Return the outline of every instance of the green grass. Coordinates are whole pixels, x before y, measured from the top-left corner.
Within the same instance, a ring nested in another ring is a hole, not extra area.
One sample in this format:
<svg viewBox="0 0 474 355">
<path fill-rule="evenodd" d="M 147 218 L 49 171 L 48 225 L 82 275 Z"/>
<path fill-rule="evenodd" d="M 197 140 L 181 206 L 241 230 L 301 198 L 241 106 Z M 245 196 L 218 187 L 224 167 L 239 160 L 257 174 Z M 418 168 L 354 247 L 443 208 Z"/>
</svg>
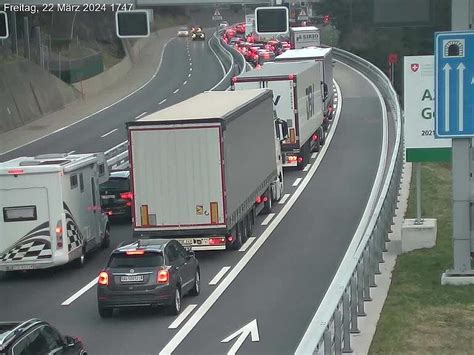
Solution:
<svg viewBox="0 0 474 355">
<path fill-rule="evenodd" d="M 431 249 L 418 250 L 399 256 L 393 274 L 390 290 L 381 315 L 369 354 L 474 354 L 474 286 L 442 286 L 440 282 L 441 274 L 447 269 L 452 268 L 452 194 L 450 164 L 422 164 L 422 198 L 423 218 L 437 218 L 438 232 L 436 246 Z M 415 218 L 415 184 L 412 178 L 408 208 L 405 218 Z"/>
</svg>

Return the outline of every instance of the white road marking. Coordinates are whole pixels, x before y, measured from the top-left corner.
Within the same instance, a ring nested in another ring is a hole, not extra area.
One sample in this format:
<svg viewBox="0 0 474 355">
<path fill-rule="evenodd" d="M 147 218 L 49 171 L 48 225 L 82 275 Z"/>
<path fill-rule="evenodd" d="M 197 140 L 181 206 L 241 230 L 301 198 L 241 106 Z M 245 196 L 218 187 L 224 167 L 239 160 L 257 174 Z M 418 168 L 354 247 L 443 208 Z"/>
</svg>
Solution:
<svg viewBox="0 0 474 355">
<path fill-rule="evenodd" d="M 73 123 L 58 129 L 39 138 L 33 140 L 29 142 L 16 147 L 7 151 L 0 153 L 0 157 L 15 150 L 26 146 L 47 137 L 69 128 L 100 113 L 121 102 L 125 100 L 131 96 L 135 94 L 147 86 L 156 76 L 160 68 L 162 63 L 165 50 L 168 45 L 174 38 L 170 38 L 165 44 L 162 51 L 161 55 L 160 60 L 152 78 L 151 78 L 141 86 L 139 88 L 120 99 L 113 103 L 77 121 Z"/>
<path fill-rule="evenodd" d="M 183 82 L 183 85 L 186 85 L 187 84 L 187 80 Z"/>
<path fill-rule="evenodd" d="M 68 155 L 70 155 L 76 152 L 74 151 L 76 150 L 73 150 L 69 152 Z"/>
<path fill-rule="evenodd" d="M 279 202 L 279 204 L 284 204 L 288 198 L 289 198 L 290 194 L 285 194 L 281 199 Z"/>
<path fill-rule="evenodd" d="M 275 213 L 271 213 L 263 220 L 265 221 L 262 221 L 261 225 L 265 226 L 269 224 L 271 220 L 275 215 Z"/>
<path fill-rule="evenodd" d="M 311 164 L 307 164 L 304 168 L 303 171 L 306 171 L 304 172 L 308 171 L 311 166 Z"/>
<path fill-rule="evenodd" d="M 159 102 L 159 105 L 164 104 L 162 103 L 166 102 L 167 98 L 163 99 L 163 100 Z"/>
<path fill-rule="evenodd" d="M 224 266 L 215 276 L 209 283 L 209 285 L 214 285 L 218 284 L 220 280 L 227 272 L 227 271 L 231 269 L 231 267 L 229 266 Z"/>
<path fill-rule="evenodd" d="M 302 179 L 303 178 L 297 178 L 294 182 L 292 186 L 298 186 Z"/>
<path fill-rule="evenodd" d="M 251 335 L 251 342 L 259 342 L 259 334 L 257 320 L 255 319 L 252 321 L 221 341 L 222 343 L 226 343 L 230 342 L 234 338 L 238 337 L 234 344 L 227 353 L 227 355 L 235 355 L 245 341 L 249 334 Z"/>
<path fill-rule="evenodd" d="M 60 305 L 67 306 L 69 305 L 83 294 L 86 292 L 96 284 L 98 280 L 98 277 L 97 277 L 94 279 L 85 286 L 78 291 Z"/>
<path fill-rule="evenodd" d="M 178 88 L 172 92 L 175 94 L 178 92 L 179 92 L 180 89 Z"/>
<path fill-rule="evenodd" d="M 193 70 L 191 66 L 189 69 L 191 72 Z"/>
<path fill-rule="evenodd" d="M 314 159 L 317 157 L 317 153 L 315 152 L 316 153 L 312 153 L 311 158 Z"/>
<path fill-rule="evenodd" d="M 190 73 L 189 72 L 188 77 L 191 77 L 192 74 Z"/>
<path fill-rule="evenodd" d="M 107 136 L 113 133 L 119 129 L 116 129 L 118 128 L 114 129 L 108 132 L 103 135 L 101 135 L 102 138 Z"/>
<path fill-rule="evenodd" d="M 180 325 L 189 315 L 197 306 L 197 304 L 189 304 L 185 309 L 175 320 L 168 328 L 171 329 L 175 329 L 179 327 Z"/>
<path fill-rule="evenodd" d="M 243 256 L 231 271 L 202 304 L 198 309 L 160 352 L 159 355 L 167 355 L 172 353 L 181 343 L 216 302 L 244 268 L 270 236 L 274 230 L 286 215 L 295 203 L 306 187 L 315 173 L 329 147 L 337 127 L 340 115 L 340 109 L 336 111 L 336 116 L 334 120 L 334 128 L 328 133 L 327 142 L 323 147 L 318 157 L 308 173 L 305 177 L 303 183 L 299 186 L 286 204 L 271 223 L 264 231 L 250 248 Z M 338 89 L 339 98 L 341 97 L 339 86 L 335 83 Z"/>
<path fill-rule="evenodd" d="M 250 237 L 242 246 L 239 250 L 239 252 L 245 252 L 252 243 L 256 238 L 254 237 Z"/>
<path fill-rule="evenodd" d="M 137 116 L 136 115 L 136 119 L 138 119 L 147 114 L 147 112 L 143 112 L 143 113 Z"/>
</svg>

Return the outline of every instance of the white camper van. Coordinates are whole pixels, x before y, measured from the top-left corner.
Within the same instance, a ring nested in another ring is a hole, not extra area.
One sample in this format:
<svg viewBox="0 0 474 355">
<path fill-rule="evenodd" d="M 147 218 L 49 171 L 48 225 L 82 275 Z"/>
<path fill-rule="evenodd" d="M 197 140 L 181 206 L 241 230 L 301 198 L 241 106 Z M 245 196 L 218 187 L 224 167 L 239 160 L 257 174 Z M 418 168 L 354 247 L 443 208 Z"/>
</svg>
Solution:
<svg viewBox="0 0 474 355">
<path fill-rule="evenodd" d="M 2 212 L 0 219 L 0 270 L 7 271 L 46 268 L 74 261 L 80 266 L 84 263 L 85 253 L 99 246 L 106 248 L 109 244 L 109 225 L 107 216 L 101 212 L 99 189 L 99 184 L 108 180 L 109 173 L 103 152 L 96 154 L 49 154 L 32 157 L 21 157 L 0 164 L 0 208 Z"/>
</svg>

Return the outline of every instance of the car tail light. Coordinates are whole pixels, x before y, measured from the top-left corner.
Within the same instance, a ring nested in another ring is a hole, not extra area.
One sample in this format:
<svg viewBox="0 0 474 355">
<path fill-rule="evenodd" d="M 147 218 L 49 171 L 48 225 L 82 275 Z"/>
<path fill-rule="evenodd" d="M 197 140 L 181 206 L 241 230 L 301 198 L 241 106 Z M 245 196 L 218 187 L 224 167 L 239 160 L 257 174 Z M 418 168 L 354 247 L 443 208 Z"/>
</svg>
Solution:
<svg viewBox="0 0 474 355">
<path fill-rule="evenodd" d="M 126 255 L 143 255 L 145 252 L 145 250 L 128 250 L 127 252 L 126 250 Z"/>
<path fill-rule="evenodd" d="M 8 169 L 8 174 L 11 174 L 16 175 L 23 174 L 24 172 L 24 170 L 22 169 L 10 169 L 9 171 Z"/>
<path fill-rule="evenodd" d="M 318 135 L 317 134 L 313 134 L 312 136 L 312 140 L 315 141 L 319 140 L 318 139 Z"/>
<path fill-rule="evenodd" d="M 105 213 L 109 216 L 112 216 L 112 211 L 108 211 Z"/>
<path fill-rule="evenodd" d="M 62 222 L 60 219 L 57 223 L 55 230 L 56 238 L 56 247 L 57 249 L 61 249 L 63 246 L 63 231 Z"/>
<path fill-rule="evenodd" d="M 98 279 L 98 283 L 99 285 L 108 286 L 109 282 L 109 275 L 108 273 L 103 271 L 104 272 L 100 272 Z"/>
<path fill-rule="evenodd" d="M 263 197 L 263 202 L 267 202 L 268 201 L 268 197 L 266 196 Z"/>
<path fill-rule="evenodd" d="M 126 192 L 124 193 L 120 193 L 120 197 L 121 199 L 132 200 L 133 198 L 133 194 L 130 192 Z"/>
<path fill-rule="evenodd" d="M 262 197 L 261 196 L 257 196 L 255 200 L 257 204 L 260 204 L 262 201 Z"/>
<path fill-rule="evenodd" d="M 157 280 L 156 280 L 158 284 L 168 284 L 169 280 L 169 271 L 167 270 L 159 270 L 157 274 Z"/>
<path fill-rule="evenodd" d="M 128 207 L 132 206 L 132 202 L 128 201 L 127 203 L 126 201 L 126 206 Z"/>
<path fill-rule="evenodd" d="M 236 80 L 238 80 L 236 76 L 235 76 L 233 77 L 232 78 L 232 82 L 234 83 L 238 81 Z"/>
<path fill-rule="evenodd" d="M 221 237 L 212 237 L 210 238 L 209 239 L 209 245 L 220 245 L 225 244 L 225 238 Z"/>
</svg>

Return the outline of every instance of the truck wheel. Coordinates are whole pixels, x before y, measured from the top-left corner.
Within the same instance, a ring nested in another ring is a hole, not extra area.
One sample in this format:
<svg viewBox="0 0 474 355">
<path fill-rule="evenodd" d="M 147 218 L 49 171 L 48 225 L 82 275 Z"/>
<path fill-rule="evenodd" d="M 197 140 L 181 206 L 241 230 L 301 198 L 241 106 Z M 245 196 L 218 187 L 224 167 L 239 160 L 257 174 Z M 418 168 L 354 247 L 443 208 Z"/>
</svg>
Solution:
<svg viewBox="0 0 474 355">
<path fill-rule="evenodd" d="M 236 250 L 240 249 L 243 243 L 242 238 L 242 236 L 241 223 L 237 223 L 235 230 L 235 239 L 233 243 L 230 245 L 231 249 Z"/>
<path fill-rule="evenodd" d="M 314 151 L 312 152 L 319 152 L 321 150 L 321 146 L 319 138 L 315 143 L 312 150 Z M 319 136 L 319 130 L 318 132 L 318 138 Z"/>
<path fill-rule="evenodd" d="M 265 201 L 264 203 L 264 207 L 262 210 L 262 211 L 264 214 L 268 214 L 271 213 L 272 209 L 272 201 L 271 194 L 268 189 L 266 193 L 267 199 L 266 203 Z M 305 160 L 307 159 L 303 159 L 303 162 L 307 161 Z"/>
<path fill-rule="evenodd" d="M 319 135 L 318 133 L 318 137 L 320 137 L 319 142 L 320 142 L 320 146 L 324 146 L 324 145 L 326 141 L 326 136 L 323 128 L 321 128 L 319 129 L 320 133 Z"/>
<path fill-rule="evenodd" d="M 106 227 L 105 233 L 104 231 L 104 236 L 102 240 L 101 247 L 104 249 L 108 248 L 110 245 L 110 229 L 108 224 Z"/>
<path fill-rule="evenodd" d="M 251 215 L 252 211 L 247 215 L 247 239 L 252 236 L 253 226 L 252 217 Z"/>
</svg>

